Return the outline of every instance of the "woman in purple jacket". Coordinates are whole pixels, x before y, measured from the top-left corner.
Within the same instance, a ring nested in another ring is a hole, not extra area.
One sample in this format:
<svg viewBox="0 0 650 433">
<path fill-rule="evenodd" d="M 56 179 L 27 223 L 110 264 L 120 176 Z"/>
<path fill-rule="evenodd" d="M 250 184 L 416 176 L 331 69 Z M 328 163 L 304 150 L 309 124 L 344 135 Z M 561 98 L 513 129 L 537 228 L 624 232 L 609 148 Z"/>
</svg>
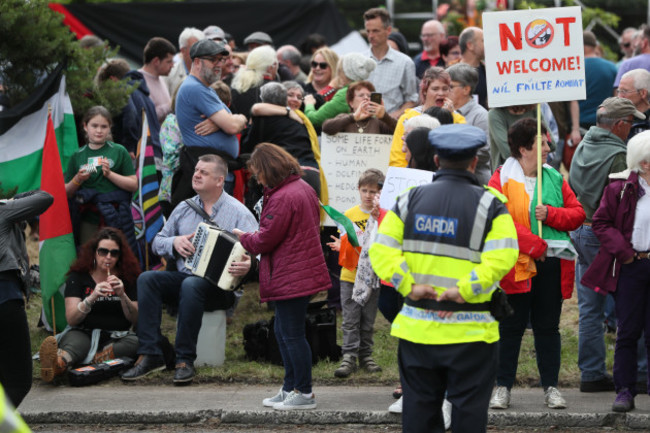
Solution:
<svg viewBox="0 0 650 433">
<path fill-rule="evenodd" d="M 610 175 L 613 180 L 604 190 L 600 205 L 593 218 L 592 229 L 602 244 L 598 255 L 582 279 L 583 284 L 603 294 L 614 292 L 618 322 L 614 361 L 614 380 L 617 396 L 611 410 L 618 412 L 628 412 L 634 408 L 634 397 L 636 393 L 637 357 L 637 342 L 644 330 L 646 347 L 650 353 L 650 167 L 650 130 L 632 137 L 627 146 L 627 171 Z"/>
<path fill-rule="evenodd" d="M 311 350 L 305 336 L 305 319 L 310 296 L 318 292 L 329 289 L 331 285 L 320 242 L 319 202 L 314 189 L 301 179 L 302 171 L 297 160 L 281 147 L 268 143 L 260 143 L 256 147 L 247 166 L 250 171 L 264 187 L 263 204 L 258 232 L 245 233 L 237 229 L 233 230 L 246 250 L 254 255 L 261 254 L 259 279 L 261 302 L 275 301 L 275 316 L 274 329 L 285 369 L 284 384 L 276 396 L 264 399 L 263 405 L 278 410 L 313 409 L 317 405 L 312 391 L 311 364 Z"/>
</svg>

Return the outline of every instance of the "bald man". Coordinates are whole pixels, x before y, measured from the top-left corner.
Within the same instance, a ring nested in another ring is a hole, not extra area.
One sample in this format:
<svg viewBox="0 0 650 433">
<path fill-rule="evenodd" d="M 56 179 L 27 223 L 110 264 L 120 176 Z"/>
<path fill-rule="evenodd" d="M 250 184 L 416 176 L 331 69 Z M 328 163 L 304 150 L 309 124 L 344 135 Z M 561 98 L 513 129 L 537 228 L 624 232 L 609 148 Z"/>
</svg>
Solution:
<svg viewBox="0 0 650 433">
<path fill-rule="evenodd" d="M 439 48 L 440 44 L 446 40 L 446 33 L 444 28 L 440 22 L 436 20 L 429 20 L 424 23 L 421 30 L 420 40 L 422 41 L 423 51 L 412 59 L 415 64 L 417 77 L 421 79 L 425 70 L 432 66 L 439 66 L 444 68 L 446 66 L 440 54 Z"/>
</svg>

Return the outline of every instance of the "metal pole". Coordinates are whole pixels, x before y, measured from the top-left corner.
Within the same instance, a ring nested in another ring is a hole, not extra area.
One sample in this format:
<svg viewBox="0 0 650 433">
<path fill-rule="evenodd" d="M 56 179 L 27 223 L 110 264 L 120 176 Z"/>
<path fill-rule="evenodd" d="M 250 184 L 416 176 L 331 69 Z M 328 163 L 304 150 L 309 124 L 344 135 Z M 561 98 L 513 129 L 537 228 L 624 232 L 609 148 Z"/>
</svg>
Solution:
<svg viewBox="0 0 650 433">
<path fill-rule="evenodd" d="M 389 13 L 391 18 L 394 19 L 394 0 L 387 0 L 386 3 L 386 7 Z"/>
<path fill-rule="evenodd" d="M 433 19 L 438 19 L 437 13 L 438 5 L 438 0 L 432 0 L 432 9 Z M 650 3 L 650 0 L 649 1 Z"/>
</svg>

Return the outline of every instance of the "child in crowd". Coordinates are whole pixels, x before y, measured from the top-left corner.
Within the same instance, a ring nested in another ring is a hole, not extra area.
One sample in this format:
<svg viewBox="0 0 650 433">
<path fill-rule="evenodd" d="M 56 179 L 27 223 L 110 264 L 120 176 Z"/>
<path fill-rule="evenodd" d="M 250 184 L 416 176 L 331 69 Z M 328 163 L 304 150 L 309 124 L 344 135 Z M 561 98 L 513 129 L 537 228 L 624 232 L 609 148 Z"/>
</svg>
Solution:
<svg viewBox="0 0 650 433">
<path fill-rule="evenodd" d="M 83 244 L 94 236 L 103 217 L 104 225 L 120 228 L 130 242 L 135 242 L 131 209 L 131 198 L 138 185 L 132 159 L 127 150 L 121 145 L 111 141 L 112 116 L 104 106 L 95 106 L 88 110 L 83 119 L 83 126 L 88 142 L 70 157 L 65 177 L 65 188 L 68 198 L 77 197 L 76 203 L 80 203 L 78 211 L 82 218 L 77 239 L 78 244 Z"/>
<path fill-rule="evenodd" d="M 365 303 L 360 303 L 353 299 L 353 292 L 358 292 L 358 287 L 354 287 L 357 270 L 356 260 L 352 268 L 342 267 L 340 277 L 342 316 L 343 344 L 342 348 L 343 358 L 340 366 L 335 370 L 335 376 L 341 378 L 347 377 L 357 369 L 357 359 L 360 366 L 369 372 L 381 372 L 381 367 L 372 359 L 374 325 L 380 291 L 378 287 L 374 288 L 364 297 Z M 371 215 L 377 222 L 380 217 L 380 210 L 377 199 L 384 182 L 384 174 L 378 169 L 367 169 L 359 178 L 358 187 L 360 198 L 360 204 L 349 209 L 344 213 L 355 225 L 357 238 L 361 239 Z M 340 247 L 340 240 L 332 235 L 333 242 L 327 243 L 331 248 L 338 251 Z"/>
</svg>

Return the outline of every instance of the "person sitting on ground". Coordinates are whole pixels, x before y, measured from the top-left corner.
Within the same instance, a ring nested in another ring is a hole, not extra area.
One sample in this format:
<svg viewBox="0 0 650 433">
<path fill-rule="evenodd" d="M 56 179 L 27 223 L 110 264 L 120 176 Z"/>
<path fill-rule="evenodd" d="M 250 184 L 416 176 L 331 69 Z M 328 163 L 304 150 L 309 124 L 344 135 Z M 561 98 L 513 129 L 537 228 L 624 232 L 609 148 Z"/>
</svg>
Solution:
<svg viewBox="0 0 650 433">
<path fill-rule="evenodd" d="M 137 293 L 135 283 L 140 269 L 136 258 L 129 247 L 125 237 L 119 230 L 109 227 L 102 229 L 90 240 L 82 246 L 79 256 L 71 266 L 64 287 L 66 320 L 69 326 L 60 335 L 47 337 L 40 346 L 41 378 L 46 382 L 50 382 L 69 368 L 73 368 L 81 364 L 93 364 L 120 357 L 135 358 L 138 342 L 137 336 L 131 329 L 138 321 L 138 310 Z"/>
<path fill-rule="evenodd" d="M 383 103 L 378 103 L 370 101 L 371 93 L 375 92 L 375 88 L 373 84 L 366 80 L 353 83 L 348 88 L 346 95 L 346 100 L 352 113 L 346 114 L 340 114 L 334 118 L 328 119 L 323 123 L 322 130 L 327 134 L 332 135 L 342 132 L 359 133 L 382 134 L 392 134 L 396 125 L 397 121 L 386 112 Z"/>
</svg>

